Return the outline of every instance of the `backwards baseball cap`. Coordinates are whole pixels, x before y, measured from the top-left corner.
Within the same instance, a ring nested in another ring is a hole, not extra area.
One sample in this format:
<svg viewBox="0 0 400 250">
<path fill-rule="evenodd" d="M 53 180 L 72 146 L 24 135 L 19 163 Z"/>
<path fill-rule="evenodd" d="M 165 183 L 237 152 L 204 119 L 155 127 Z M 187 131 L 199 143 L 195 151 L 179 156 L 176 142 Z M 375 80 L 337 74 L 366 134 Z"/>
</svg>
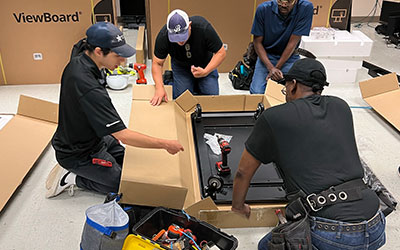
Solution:
<svg viewBox="0 0 400 250">
<path fill-rule="evenodd" d="M 329 84 L 326 80 L 327 78 L 325 69 L 321 62 L 314 59 L 309 58 L 305 58 L 299 60 L 295 62 L 287 74 L 284 74 L 285 81 L 290 81 L 294 79 L 300 83 L 307 86 L 311 87 L 316 90 L 322 90 L 324 86 L 329 86 Z"/>
<path fill-rule="evenodd" d="M 107 22 L 99 22 L 94 24 L 86 31 L 87 41 L 90 45 L 107 49 L 110 49 L 117 54 L 122 57 L 127 58 L 132 56 L 137 52 L 134 48 L 127 44 L 123 34 L 116 26 L 111 23 Z"/>
<path fill-rule="evenodd" d="M 182 42 L 187 40 L 189 35 L 189 19 L 188 15 L 184 11 L 177 9 L 175 10 L 174 10 L 168 15 L 167 22 L 168 37 L 170 42 Z"/>
</svg>

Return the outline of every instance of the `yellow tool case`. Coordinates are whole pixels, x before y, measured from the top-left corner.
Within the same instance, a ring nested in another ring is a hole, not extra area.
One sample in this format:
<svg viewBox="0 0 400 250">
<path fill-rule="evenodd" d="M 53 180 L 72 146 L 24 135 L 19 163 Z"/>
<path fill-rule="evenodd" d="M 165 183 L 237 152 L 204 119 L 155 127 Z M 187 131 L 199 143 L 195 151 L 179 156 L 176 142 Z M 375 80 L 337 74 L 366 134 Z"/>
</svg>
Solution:
<svg viewBox="0 0 400 250">
<path fill-rule="evenodd" d="M 126 238 L 124 242 L 124 244 L 122 250 L 138 250 L 142 249 L 149 250 L 165 250 L 160 245 L 149 240 L 145 238 L 138 235 L 133 234 L 129 234 Z"/>
</svg>

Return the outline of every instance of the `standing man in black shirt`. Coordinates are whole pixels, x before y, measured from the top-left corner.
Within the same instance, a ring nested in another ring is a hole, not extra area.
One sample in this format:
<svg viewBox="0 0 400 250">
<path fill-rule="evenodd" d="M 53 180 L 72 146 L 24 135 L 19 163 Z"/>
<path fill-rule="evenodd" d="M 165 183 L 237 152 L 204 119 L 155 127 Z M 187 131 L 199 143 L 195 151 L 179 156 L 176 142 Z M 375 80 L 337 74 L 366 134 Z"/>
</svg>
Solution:
<svg viewBox="0 0 400 250">
<path fill-rule="evenodd" d="M 175 154 L 184 149 L 178 141 L 155 138 L 127 129 L 114 107 L 105 87 L 105 82 L 100 70 L 104 68 L 112 70 L 116 68 L 136 51 L 127 44 L 121 31 L 111 23 L 101 22 L 93 25 L 86 31 L 87 39 L 86 50 L 81 54 L 71 59 L 62 74 L 59 107 L 59 119 L 57 129 L 52 139 L 52 143 L 59 164 L 50 173 L 46 183 L 47 192 L 45 197 L 49 198 L 56 196 L 68 188 L 73 192 L 73 186 L 102 193 L 117 192 L 119 187 L 122 164 L 125 149 L 119 142 L 136 147 L 165 149 L 169 154 Z"/>
<path fill-rule="evenodd" d="M 349 106 L 341 98 L 320 95 L 323 89 L 327 85 L 325 69 L 321 63 L 312 59 L 303 59 L 296 61 L 285 77 L 286 83 L 282 91 L 286 96 L 287 103 L 265 110 L 257 121 L 251 134 L 245 144 L 245 148 L 234 181 L 232 210 L 246 216 L 250 216 L 250 207 L 244 203 L 250 181 L 261 162 L 265 164 L 275 162 L 283 178 L 288 194 L 302 190 L 309 198 L 311 212 L 311 239 L 313 246 L 317 249 L 348 249 L 352 247 L 359 249 L 377 249 L 385 243 L 385 220 L 383 215 L 379 210 L 379 200 L 375 192 L 367 188 L 362 181 L 363 170 L 357 149 L 354 133 L 352 116 Z M 268 243 L 271 239 L 271 234 L 267 234 L 259 243 L 258 249 L 268 249 Z M 350 193 L 352 188 L 356 188 L 359 192 L 355 195 Z M 330 187 L 334 187 L 335 192 L 331 191 Z M 324 190 L 329 190 L 325 196 Z"/>
<path fill-rule="evenodd" d="M 152 74 L 156 90 L 155 94 L 151 101 L 151 105 L 158 105 L 163 101 L 168 101 L 163 82 L 162 75 L 163 66 L 168 54 L 171 56 L 171 63 L 173 75 L 173 98 L 175 99 L 187 89 L 193 93 L 197 89 L 201 95 L 219 95 L 218 75 L 217 68 L 225 58 L 226 54 L 223 44 L 217 33 L 209 22 L 205 18 L 198 16 L 189 17 L 184 11 L 178 9 L 173 11 L 168 15 L 167 24 L 163 26 L 156 38 L 152 66 Z"/>
</svg>

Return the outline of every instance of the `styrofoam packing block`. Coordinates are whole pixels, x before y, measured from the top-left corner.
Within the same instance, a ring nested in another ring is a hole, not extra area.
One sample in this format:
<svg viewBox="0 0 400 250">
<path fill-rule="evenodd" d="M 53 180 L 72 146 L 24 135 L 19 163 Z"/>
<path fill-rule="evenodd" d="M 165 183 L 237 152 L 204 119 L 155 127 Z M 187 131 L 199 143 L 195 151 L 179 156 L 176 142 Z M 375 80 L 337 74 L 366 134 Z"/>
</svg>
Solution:
<svg viewBox="0 0 400 250">
<path fill-rule="evenodd" d="M 327 81 L 332 84 L 339 83 L 355 83 L 357 76 L 358 69 L 327 69 Z"/>
<path fill-rule="evenodd" d="M 365 35 L 360 31 L 354 31 L 351 33 L 347 31 L 339 30 L 335 32 L 335 39 L 323 40 L 318 40 L 314 39 L 309 36 L 302 36 L 300 47 L 312 52 L 315 56 L 320 57 L 368 57 L 371 52 L 373 41 Z"/>
<path fill-rule="evenodd" d="M 327 69 L 358 69 L 362 68 L 362 64 L 363 58 L 357 58 L 351 57 L 349 58 L 317 58 L 324 66 Z"/>
</svg>

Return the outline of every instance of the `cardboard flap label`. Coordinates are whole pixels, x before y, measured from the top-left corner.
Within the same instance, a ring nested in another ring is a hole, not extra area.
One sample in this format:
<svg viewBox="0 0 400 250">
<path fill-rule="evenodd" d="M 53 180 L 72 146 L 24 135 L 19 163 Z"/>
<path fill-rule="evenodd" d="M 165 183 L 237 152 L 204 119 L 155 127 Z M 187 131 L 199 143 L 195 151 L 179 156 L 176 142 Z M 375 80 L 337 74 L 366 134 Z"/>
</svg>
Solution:
<svg viewBox="0 0 400 250">
<path fill-rule="evenodd" d="M 155 92 L 155 88 L 154 85 L 133 85 L 132 90 L 132 99 L 135 100 L 151 100 L 154 96 Z M 172 99 L 172 86 L 164 86 L 164 88 L 167 94 L 168 100 L 171 101 Z"/>
<path fill-rule="evenodd" d="M 176 103 L 180 106 L 183 111 L 187 112 L 193 108 L 198 102 L 197 98 L 194 97 L 189 90 L 187 90 L 176 99 Z"/>
<path fill-rule="evenodd" d="M 360 82 L 359 84 L 363 99 L 398 89 L 399 89 L 396 73 L 392 73 L 390 74 L 389 74 L 374 78 L 364 81 Z"/>
<path fill-rule="evenodd" d="M 33 118 L 50 122 L 55 123 L 59 122 L 58 121 L 58 104 L 42 100 L 27 96 L 21 95 L 19 100 L 19 104 L 17 114 Z"/>
</svg>

